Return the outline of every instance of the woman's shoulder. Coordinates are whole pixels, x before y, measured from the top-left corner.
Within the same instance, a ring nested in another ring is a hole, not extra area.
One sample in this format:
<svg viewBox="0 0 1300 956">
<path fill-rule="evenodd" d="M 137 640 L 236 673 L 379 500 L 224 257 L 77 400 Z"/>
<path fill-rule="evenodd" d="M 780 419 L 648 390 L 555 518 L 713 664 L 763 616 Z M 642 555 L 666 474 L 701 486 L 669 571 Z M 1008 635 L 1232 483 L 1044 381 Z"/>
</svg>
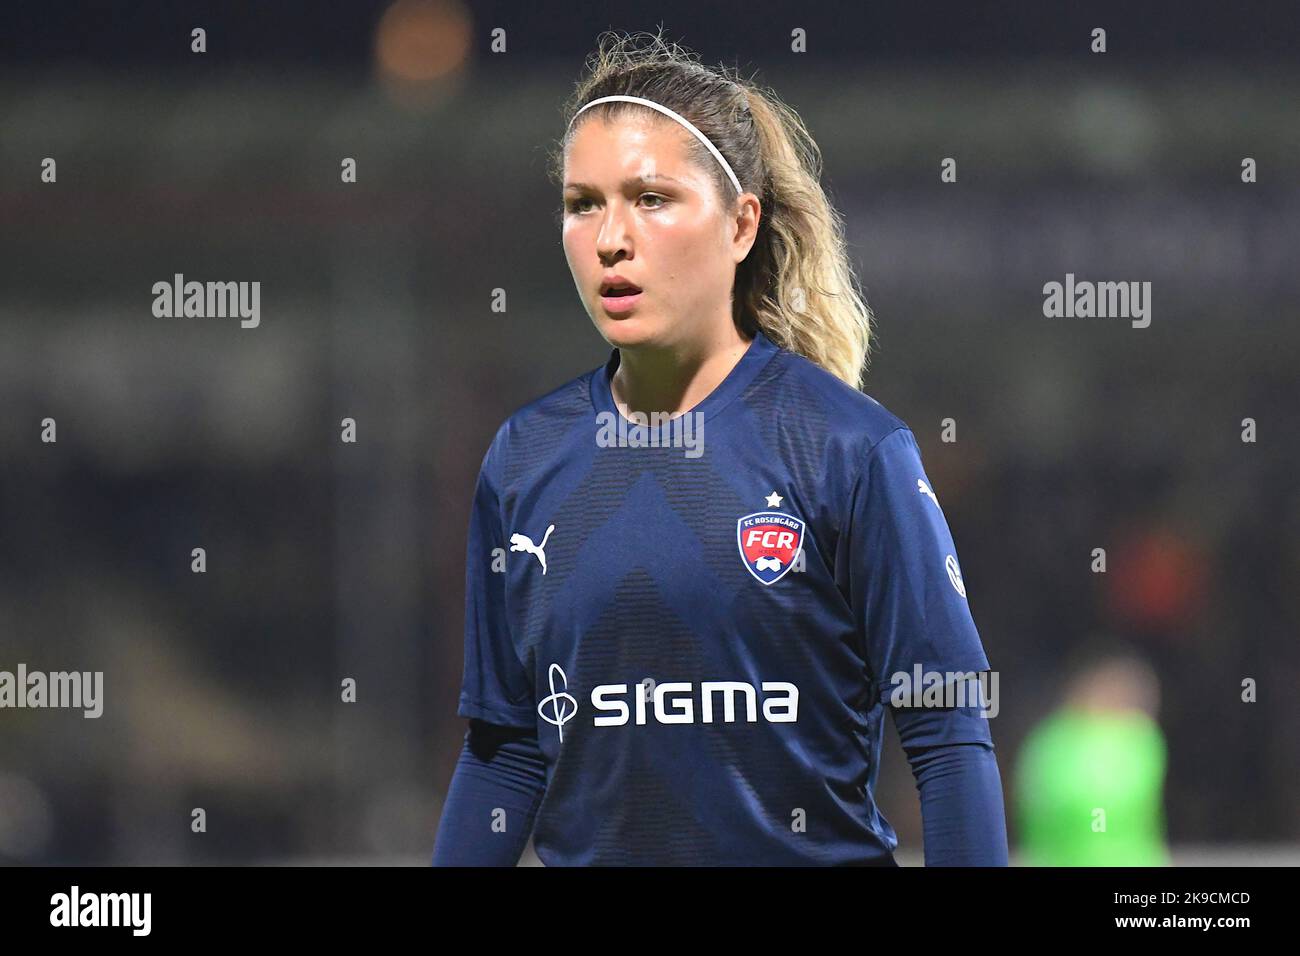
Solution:
<svg viewBox="0 0 1300 956">
<path fill-rule="evenodd" d="M 828 437 L 867 452 L 894 431 L 910 429 L 905 421 L 868 392 L 860 390 L 803 356 L 790 352 L 784 352 L 785 374 L 781 375 L 788 401 L 824 427 Z"/>
<path fill-rule="evenodd" d="M 544 440 L 548 435 L 554 437 L 561 435 L 570 424 L 587 421 L 593 410 L 590 392 L 592 377 L 604 367 L 581 374 L 515 408 L 498 426 L 491 445 L 493 450 L 502 451 L 512 442 L 525 435 L 529 441 Z"/>
</svg>

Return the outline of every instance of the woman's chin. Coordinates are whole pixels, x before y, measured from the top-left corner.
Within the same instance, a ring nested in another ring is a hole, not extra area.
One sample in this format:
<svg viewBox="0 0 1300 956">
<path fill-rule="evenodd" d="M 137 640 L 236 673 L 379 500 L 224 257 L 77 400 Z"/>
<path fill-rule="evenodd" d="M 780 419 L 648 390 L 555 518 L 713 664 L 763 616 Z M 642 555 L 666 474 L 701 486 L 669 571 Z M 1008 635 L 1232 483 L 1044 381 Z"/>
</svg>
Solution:
<svg viewBox="0 0 1300 956">
<path fill-rule="evenodd" d="M 611 346 L 617 348 L 632 348 L 652 344 L 658 337 L 659 330 L 656 324 L 640 316 L 630 315 L 626 317 L 617 317 L 601 316 L 598 320 L 598 328 L 602 335 Z"/>
</svg>

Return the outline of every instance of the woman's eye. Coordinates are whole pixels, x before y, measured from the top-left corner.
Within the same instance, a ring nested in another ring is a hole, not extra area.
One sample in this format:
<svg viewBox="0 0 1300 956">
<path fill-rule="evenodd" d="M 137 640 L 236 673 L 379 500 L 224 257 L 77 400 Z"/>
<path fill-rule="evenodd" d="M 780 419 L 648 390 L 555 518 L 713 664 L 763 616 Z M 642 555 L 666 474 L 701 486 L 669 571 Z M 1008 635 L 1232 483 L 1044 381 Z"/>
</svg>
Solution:
<svg viewBox="0 0 1300 956">
<path fill-rule="evenodd" d="M 581 213 L 587 211 L 585 204 L 593 201 L 588 197 L 582 197 L 568 200 L 565 205 L 566 209 L 572 213 Z M 664 196 L 647 193 L 640 196 L 641 201 L 650 200 L 655 202 L 647 208 L 656 209 L 661 208 L 667 202 Z"/>
</svg>

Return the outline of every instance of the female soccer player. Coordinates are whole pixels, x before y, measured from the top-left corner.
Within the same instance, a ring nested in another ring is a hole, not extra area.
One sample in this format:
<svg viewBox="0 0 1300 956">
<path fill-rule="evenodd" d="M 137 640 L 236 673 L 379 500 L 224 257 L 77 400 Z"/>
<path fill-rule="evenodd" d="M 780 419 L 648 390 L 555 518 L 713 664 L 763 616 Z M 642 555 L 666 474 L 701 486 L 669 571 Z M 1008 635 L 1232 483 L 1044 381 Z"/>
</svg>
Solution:
<svg viewBox="0 0 1300 956">
<path fill-rule="evenodd" d="M 530 835 L 543 864 L 894 864 L 895 833 L 874 802 L 885 712 L 891 713 L 920 790 L 926 864 L 1005 865 L 1007 851 L 1002 792 L 988 724 L 978 702 L 942 707 L 894 697 L 902 679 L 989 669 L 967 602 L 952 538 L 908 426 L 858 389 L 868 349 L 870 313 L 856 289 L 837 215 L 819 183 L 820 153 L 798 116 L 771 94 L 654 36 L 647 46 L 606 33 L 567 111 L 569 122 L 556 155 L 565 253 L 582 303 L 612 351 L 609 362 L 521 408 L 500 427 L 482 462 L 469 525 L 464 679 L 457 712 L 471 722 L 438 827 L 434 865 L 514 865 Z"/>
</svg>

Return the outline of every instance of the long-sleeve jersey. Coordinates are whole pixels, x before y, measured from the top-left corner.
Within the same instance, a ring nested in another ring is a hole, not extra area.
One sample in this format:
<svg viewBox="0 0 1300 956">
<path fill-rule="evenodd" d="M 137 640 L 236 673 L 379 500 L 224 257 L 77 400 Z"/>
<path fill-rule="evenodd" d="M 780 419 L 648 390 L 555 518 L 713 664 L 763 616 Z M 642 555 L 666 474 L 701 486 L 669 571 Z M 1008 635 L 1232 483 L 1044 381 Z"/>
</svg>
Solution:
<svg viewBox="0 0 1300 956">
<path fill-rule="evenodd" d="M 631 423 L 615 405 L 609 385 L 620 356 L 520 409 L 500 427 L 482 462 L 469 523 L 464 676 L 458 714 L 535 735 L 540 762 L 520 754 L 520 773 L 546 785 L 476 822 L 484 841 L 531 825 L 536 853 L 545 864 L 889 864 L 898 838 L 874 802 L 885 711 L 891 711 L 908 756 L 960 801 L 961 812 L 935 811 L 933 827 L 942 857 L 973 862 L 1005 862 L 1005 825 L 989 727 L 979 703 L 899 696 L 906 687 L 964 688 L 961 678 L 990 668 L 969 608 L 952 537 L 910 429 L 878 402 L 759 333 L 729 375 L 695 408 L 669 422 Z"/>
</svg>

